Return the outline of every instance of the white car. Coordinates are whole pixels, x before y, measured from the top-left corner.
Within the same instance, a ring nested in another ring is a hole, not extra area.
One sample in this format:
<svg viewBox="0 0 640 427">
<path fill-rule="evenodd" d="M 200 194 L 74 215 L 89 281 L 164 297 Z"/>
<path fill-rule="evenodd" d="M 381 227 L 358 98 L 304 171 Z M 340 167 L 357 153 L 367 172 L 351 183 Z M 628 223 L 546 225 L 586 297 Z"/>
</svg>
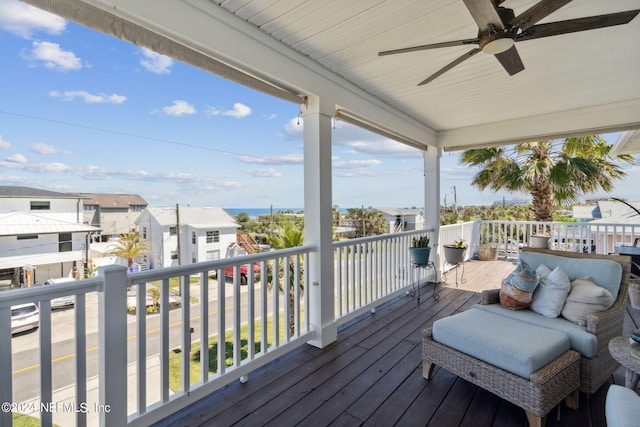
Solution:
<svg viewBox="0 0 640 427">
<path fill-rule="evenodd" d="M 61 297 L 51 299 L 51 309 L 61 308 L 69 306 L 75 306 L 75 295 L 68 295 Z M 49 285 L 68 282 L 74 281 L 76 280 L 72 278 L 67 277 L 65 278 L 59 278 L 49 279 L 44 282 L 43 285 Z"/>
<path fill-rule="evenodd" d="M 11 331 L 12 335 L 18 333 L 39 328 L 39 310 L 37 305 L 33 303 L 27 303 L 14 306 L 11 307 Z"/>
</svg>

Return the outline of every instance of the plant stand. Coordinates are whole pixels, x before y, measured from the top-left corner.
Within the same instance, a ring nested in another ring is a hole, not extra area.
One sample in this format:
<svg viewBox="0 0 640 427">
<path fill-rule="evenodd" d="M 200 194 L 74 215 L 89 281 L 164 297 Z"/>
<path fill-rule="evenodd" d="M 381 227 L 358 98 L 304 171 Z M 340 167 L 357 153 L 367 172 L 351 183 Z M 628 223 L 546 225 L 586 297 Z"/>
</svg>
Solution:
<svg viewBox="0 0 640 427">
<path fill-rule="evenodd" d="M 452 264 L 445 260 L 443 263 L 443 270 L 442 277 L 444 282 L 447 282 L 447 274 L 451 269 L 455 270 L 455 275 L 456 279 L 455 283 L 457 288 L 459 283 L 463 284 L 466 283 L 466 279 L 464 276 L 464 271 L 465 267 L 464 262 L 454 263 Z M 458 269 L 461 268 L 460 281 L 458 279 Z M 449 270 L 446 268 L 449 267 Z"/>
<path fill-rule="evenodd" d="M 411 279 L 412 283 L 412 288 L 409 292 L 412 297 L 417 295 L 417 303 L 420 304 L 420 269 L 424 270 L 428 272 L 431 268 L 436 274 L 435 267 L 435 263 L 432 261 L 430 261 L 425 264 L 420 264 L 412 263 L 412 271 L 411 269 L 412 277 Z M 434 301 L 438 301 L 440 297 L 436 292 L 438 283 L 434 281 L 433 284 L 433 292 L 432 297 Z M 416 277 L 414 277 L 416 272 L 418 273 Z"/>
</svg>

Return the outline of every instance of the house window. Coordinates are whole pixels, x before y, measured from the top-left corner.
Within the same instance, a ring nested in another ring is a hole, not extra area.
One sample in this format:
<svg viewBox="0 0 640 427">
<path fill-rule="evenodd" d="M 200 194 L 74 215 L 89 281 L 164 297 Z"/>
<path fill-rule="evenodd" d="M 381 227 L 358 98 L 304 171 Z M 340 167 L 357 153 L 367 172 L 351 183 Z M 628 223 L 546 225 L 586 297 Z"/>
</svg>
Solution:
<svg viewBox="0 0 640 427">
<path fill-rule="evenodd" d="M 17 240 L 23 240 L 38 239 L 38 235 L 19 235 L 18 237 L 17 235 Z"/>
<path fill-rule="evenodd" d="M 171 251 L 171 259 L 176 259 L 176 260 L 178 259 L 178 255 L 177 251 Z"/>
<path fill-rule="evenodd" d="M 215 260 L 220 259 L 220 250 L 210 250 L 206 252 L 206 260 Z"/>
<path fill-rule="evenodd" d="M 217 231 L 207 231 L 206 234 L 206 242 L 209 243 L 216 243 L 220 241 L 219 238 L 219 231 L 215 230 Z"/>
<path fill-rule="evenodd" d="M 143 227 L 143 239 L 147 239 L 147 227 Z"/>
<path fill-rule="evenodd" d="M 192 255 L 192 263 L 197 263 L 197 257 L 195 252 L 193 252 Z"/>
<path fill-rule="evenodd" d="M 60 233 L 59 236 L 59 252 L 68 252 L 72 251 L 72 237 L 71 233 Z"/>
<path fill-rule="evenodd" d="M 192 244 L 196 244 L 197 242 L 197 237 L 195 232 L 192 232 Z"/>
<path fill-rule="evenodd" d="M 31 201 L 30 204 L 30 209 L 33 210 L 50 210 L 50 201 Z"/>
<path fill-rule="evenodd" d="M 174 236 L 177 235 L 177 227 L 175 226 L 171 226 L 173 227 L 169 227 L 169 234 L 170 236 Z"/>
</svg>

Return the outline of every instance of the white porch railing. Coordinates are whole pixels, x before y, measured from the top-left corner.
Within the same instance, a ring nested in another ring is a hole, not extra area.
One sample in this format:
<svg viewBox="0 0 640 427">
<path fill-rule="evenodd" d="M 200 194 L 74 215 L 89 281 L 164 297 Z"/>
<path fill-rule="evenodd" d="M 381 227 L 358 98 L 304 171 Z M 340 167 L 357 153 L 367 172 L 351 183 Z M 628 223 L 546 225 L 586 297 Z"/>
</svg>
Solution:
<svg viewBox="0 0 640 427">
<path fill-rule="evenodd" d="M 0 293 L 0 396 L 0 402 L 12 402 L 17 385 L 12 370 L 13 342 L 10 331 L 10 307 L 24 302 L 39 301 L 41 312 L 37 375 L 40 384 L 39 401 L 55 403 L 57 396 L 53 381 L 56 329 L 50 310 L 51 298 L 75 294 L 73 337 L 74 365 L 71 369 L 75 388 L 73 403 L 77 409 L 91 399 L 90 385 L 96 374 L 99 385 L 97 406 L 110 409 L 99 414 L 100 425 L 148 425 L 171 414 L 237 379 L 245 379 L 250 372 L 312 339 L 308 285 L 309 256 L 316 248 L 305 246 L 296 248 L 148 271 L 127 275 L 125 267 L 111 266 L 101 269 L 100 277 L 69 283 Z M 334 243 L 334 278 L 335 322 L 341 324 L 410 289 L 414 283 L 424 280 L 432 271 L 412 268 L 408 249 L 414 236 L 434 234 L 421 230 L 384 235 Z M 620 224 L 539 223 L 496 221 L 477 221 L 440 227 L 440 246 L 462 238 L 469 242 L 472 254 L 481 233 L 490 234 L 506 256 L 515 256 L 536 228 L 546 227 L 552 235 L 552 248 L 613 253 L 617 244 L 631 244 L 640 234 L 640 227 Z M 154 288 L 160 303 L 159 313 L 147 317 L 148 291 Z M 72 414 L 75 425 L 95 424 L 91 411 Z M 59 415 L 39 408 L 35 410 L 45 426 L 56 422 Z M 89 328 L 87 319 L 96 315 L 86 303 L 91 298 L 98 301 L 96 329 Z M 99 348 L 99 366 L 93 368 L 87 354 L 91 345 Z M 10 412 L 0 412 L 0 426 L 11 426 L 12 417 Z M 134 307 L 135 313 L 127 314 L 127 306 Z M 196 350 L 202 344 L 208 351 Z M 246 272 L 246 286 L 242 276 Z"/>
<path fill-rule="evenodd" d="M 597 223 L 512 221 L 484 220 L 479 220 L 474 223 L 464 223 L 468 224 L 474 224 L 473 236 L 471 240 L 474 250 L 481 242 L 481 235 L 486 242 L 491 242 L 499 247 L 501 256 L 512 257 L 517 257 L 520 248 L 530 245 L 531 236 L 541 233 L 547 233 L 550 238 L 550 248 L 556 250 L 591 253 L 608 254 L 614 254 L 619 246 L 631 246 L 640 235 L 640 224 Z"/>
<path fill-rule="evenodd" d="M 429 275 L 434 275 L 435 271 L 412 268 L 409 250 L 413 238 L 426 235 L 432 238 L 433 233 L 426 230 L 419 230 L 334 242 L 334 265 L 335 317 L 338 324 L 342 324 L 366 311 L 371 309 L 407 290 L 410 286 L 423 280 Z M 433 254 L 430 259 L 435 259 Z"/>
</svg>

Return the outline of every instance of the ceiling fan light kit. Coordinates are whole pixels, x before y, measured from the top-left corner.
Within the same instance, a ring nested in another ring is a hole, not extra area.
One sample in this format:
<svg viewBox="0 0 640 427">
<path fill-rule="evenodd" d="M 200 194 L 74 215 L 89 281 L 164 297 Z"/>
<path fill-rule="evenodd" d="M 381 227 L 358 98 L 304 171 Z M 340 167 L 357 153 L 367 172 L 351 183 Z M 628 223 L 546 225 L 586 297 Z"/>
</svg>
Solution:
<svg viewBox="0 0 640 427">
<path fill-rule="evenodd" d="M 383 56 L 425 50 L 474 44 L 478 45 L 428 77 L 417 85 L 423 85 L 430 82 L 481 51 L 488 54 L 493 54 L 510 76 L 525 70 L 524 66 L 515 45 L 517 42 L 620 25 L 627 24 L 640 13 L 640 9 L 614 13 L 547 23 L 537 25 L 535 24 L 573 0 L 541 0 L 524 12 L 516 16 L 513 10 L 499 5 L 505 0 L 462 0 L 478 26 L 478 38 L 436 43 L 379 52 L 378 56 Z"/>
</svg>

